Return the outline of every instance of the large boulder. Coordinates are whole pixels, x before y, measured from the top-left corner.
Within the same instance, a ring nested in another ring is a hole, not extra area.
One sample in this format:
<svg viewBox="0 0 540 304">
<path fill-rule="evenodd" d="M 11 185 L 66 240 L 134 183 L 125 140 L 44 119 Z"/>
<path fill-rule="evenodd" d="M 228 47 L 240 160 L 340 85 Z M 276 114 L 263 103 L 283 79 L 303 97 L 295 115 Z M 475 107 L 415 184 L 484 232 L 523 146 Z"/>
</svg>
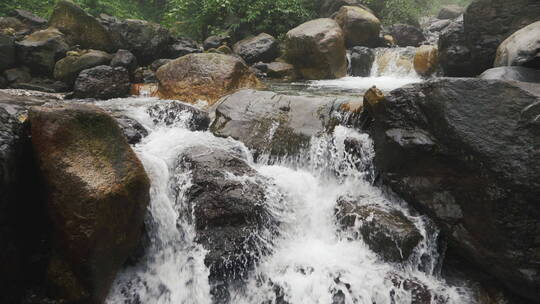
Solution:
<svg viewBox="0 0 540 304">
<path fill-rule="evenodd" d="M 305 79 L 331 79 L 345 77 L 347 70 L 347 65 L 345 44 L 343 32 L 337 22 L 331 19 L 326 18 L 322 18 L 307 22 L 293 29 L 286 34 L 285 45 L 285 56 L 288 62 L 294 65 L 295 67 Z"/>
<path fill-rule="evenodd" d="M 121 67 L 112 67 L 102 65 L 82 71 L 77 78 L 74 85 L 73 93 L 73 97 L 78 98 L 83 98 L 106 99 L 125 97 L 130 93 L 130 80 L 128 71 Z"/>
<path fill-rule="evenodd" d="M 375 144 L 375 165 L 382 181 L 419 210 L 428 214 L 438 223 L 449 240 L 449 248 L 496 278 L 505 286 L 520 296 L 536 301 L 540 295 L 540 246 L 536 237 L 540 232 L 540 209 L 538 203 L 540 192 L 540 122 L 539 95 L 532 95 L 535 90 L 526 91 L 507 82 L 476 79 L 440 79 L 398 89 L 385 96 L 374 88 L 364 96 L 365 114 L 373 119 L 366 122 Z"/>
<path fill-rule="evenodd" d="M 168 49 L 167 58 L 175 59 L 189 54 L 196 53 L 202 53 L 202 50 L 198 44 L 194 41 L 190 39 L 186 38 L 174 38 Z"/>
<path fill-rule="evenodd" d="M 280 156 L 296 154 L 309 147 L 310 138 L 332 129 L 335 121 L 334 110 L 339 108 L 340 102 L 334 98 L 324 97 L 314 97 L 281 95 L 270 91 L 242 90 L 223 98 L 217 105 L 214 120 L 210 128 L 216 136 L 225 137 L 231 137 L 242 142 L 249 148 L 260 154 L 266 154 Z"/>
<path fill-rule="evenodd" d="M 337 202 L 336 215 L 338 222 L 342 228 L 351 232 L 353 238 L 362 239 L 369 247 L 386 261 L 395 263 L 407 261 L 412 254 L 415 248 L 423 238 L 416 226 L 399 210 L 387 210 L 381 206 L 360 204 L 361 198 L 356 199 L 352 197 L 340 197 Z"/>
<path fill-rule="evenodd" d="M 137 69 L 138 65 L 137 59 L 134 54 L 127 50 L 119 49 L 114 55 L 111 60 L 110 65 L 113 67 L 122 67 L 126 69 L 130 74 L 132 73 Z"/>
<path fill-rule="evenodd" d="M 115 50 L 115 44 L 106 28 L 96 19 L 87 13 L 71 1 L 60 0 L 56 5 L 49 20 L 49 26 L 57 28 L 65 34 L 72 44 L 80 45 L 82 48 L 100 50 L 110 52 Z"/>
<path fill-rule="evenodd" d="M 496 56 L 496 50 L 503 41 L 518 30 L 536 21 L 540 21 L 540 2 L 533 0 L 515 0 L 511 1 L 503 0 L 475 0 L 468 6 L 464 15 L 464 23 L 466 36 L 469 47 L 472 53 L 474 75 L 479 75 L 484 71 L 492 67 Z"/>
<path fill-rule="evenodd" d="M 72 303 L 103 303 L 117 272 L 138 244 L 146 208 L 149 202 L 149 180 L 140 161 L 127 143 L 116 121 L 102 110 L 96 107 L 87 105 L 66 105 L 52 108 L 44 107 L 32 107 L 28 116 L 31 124 L 32 145 L 47 192 L 49 212 L 54 230 L 52 245 L 52 254 L 48 267 L 48 283 L 56 298 Z"/>
<path fill-rule="evenodd" d="M 421 45 L 426 39 L 421 29 L 411 25 L 405 24 L 394 24 L 389 28 L 389 32 L 391 36 L 395 39 L 395 43 L 399 46 L 403 47 L 412 46 L 417 47 Z"/>
<path fill-rule="evenodd" d="M 176 99 L 188 102 L 195 102 L 199 100 L 204 100 L 211 104 L 223 96 L 232 92 L 240 88 L 251 88 L 260 86 L 260 82 L 257 78 L 242 61 L 232 56 L 214 53 L 204 53 L 202 54 L 193 54 L 187 55 L 170 62 L 159 68 L 156 74 L 159 84 L 159 96 L 165 99 Z"/>
<path fill-rule="evenodd" d="M 47 20 L 32 13 L 28 11 L 20 9 L 13 9 L 9 14 L 10 16 L 15 18 L 22 22 L 24 24 L 34 29 L 42 29 L 46 27 L 47 25 Z"/>
<path fill-rule="evenodd" d="M 141 20 L 128 19 L 120 22 L 113 23 L 109 26 L 109 30 L 118 48 L 130 50 L 137 58 L 138 62 L 142 65 L 150 64 L 154 60 L 165 57 L 167 54 L 172 38 L 169 31 L 165 28 L 157 24 Z"/>
<path fill-rule="evenodd" d="M 356 6 L 343 6 L 337 13 L 334 18 L 341 27 L 345 37 L 346 44 L 348 47 L 361 46 L 367 46 L 374 47 L 379 44 L 379 36 L 381 29 L 381 24 L 378 18 L 373 15 L 370 11 Z"/>
<path fill-rule="evenodd" d="M 271 62 L 275 59 L 280 55 L 279 43 L 274 37 L 266 33 L 262 33 L 254 37 L 250 37 L 242 40 L 236 43 L 233 48 L 234 53 L 238 54 L 240 56 L 245 60 L 247 64 L 252 64 L 258 62 Z"/>
<path fill-rule="evenodd" d="M 432 75 L 437 70 L 438 66 L 438 50 L 436 46 L 427 45 L 423 45 L 417 49 L 415 54 L 413 63 L 415 71 L 420 75 L 427 77 Z"/>
<path fill-rule="evenodd" d="M 344 6 L 353 6 L 361 8 L 368 11 L 372 13 L 372 11 L 367 7 L 363 5 L 365 1 L 359 0 L 321 0 L 319 7 L 319 15 L 323 18 L 327 18 L 331 17 L 337 12 Z"/>
<path fill-rule="evenodd" d="M 35 32 L 28 36 L 23 40 L 16 43 L 18 60 L 23 64 L 31 68 L 33 72 L 50 75 L 53 73 L 56 62 L 65 56 L 69 47 L 65 40 L 65 36 L 61 32 L 54 28 L 48 28 L 48 29 Z"/>
<path fill-rule="evenodd" d="M 13 36 L 0 32 L 0 53 L 3 56 L 0 56 L 0 72 L 12 67 L 15 65 L 15 40 Z"/>
<path fill-rule="evenodd" d="M 522 66 L 534 68 L 540 68 L 540 21 L 538 21 L 525 27 L 514 33 L 508 38 L 498 47 L 494 64 L 495 67 L 504 66 Z"/>
<path fill-rule="evenodd" d="M 439 60 L 440 66 L 445 76 L 454 77 L 470 77 L 475 76 L 476 71 L 473 60 L 471 51 L 466 40 L 463 23 L 459 22 L 453 22 L 445 28 L 439 37 L 438 46 Z"/>
<path fill-rule="evenodd" d="M 515 81 L 536 83 L 540 83 L 540 70 L 523 67 L 517 66 L 504 66 L 502 67 L 498 67 L 487 70 L 478 77 L 484 79 L 495 79 L 511 81 Z"/>
<path fill-rule="evenodd" d="M 373 64 L 375 60 L 375 53 L 373 49 L 366 47 L 355 47 L 351 50 L 350 57 L 351 76 L 355 76 L 366 77 L 370 76 Z"/>
<path fill-rule="evenodd" d="M 272 230 L 274 220 L 267 209 L 264 202 L 266 197 L 265 188 L 266 179 L 249 166 L 244 158 L 236 152 L 216 147 L 201 146 L 190 147 L 179 156 L 177 170 L 182 173 L 188 170 L 192 173 L 189 187 L 184 194 L 184 199 L 189 202 L 193 217 L 196 236 L 195 241 L 201 244 L 208 252 L 205 258 L 205 263 L 209 268 L 210 274 L 209 278 L 212 284 L 212 293 L 217 303 L 227 303 L 220 301 L 228 296 L 221 291 L 229 284 L 244 278 L 265 249 L 265 243 L 261 242 L 264 230 Z"/>
<path fill-rule="evenodd" d="M 282 62 L 270 62 L 272 63 L 265 64 L 266 69 L 265 74 L 266 72 L 267 77 L 271 78 L 288 79 L 294 79 L 295 77 L 295 73 L 294 66 L 290 64 Z"/>
<path fill-rule="evenodd" d="M 73 85 L 81 71 L 102 65 L 108 65 L 111 61 L 112 56 L 106 52 L 95 50 L 88 50 L 77 53 L 70 54 L 56 63 L 54 71 L 54 78 L 62 81 L 71 85 Z"/>
<path fill-rule="evenodd" d="M 464 12 L 465 10 L 464 8 L 458 5 L 444 5 L 440 10 L 437 16 L 437 18 L 442 20 L 453 19 L 460 17 Z"/>
</svg>

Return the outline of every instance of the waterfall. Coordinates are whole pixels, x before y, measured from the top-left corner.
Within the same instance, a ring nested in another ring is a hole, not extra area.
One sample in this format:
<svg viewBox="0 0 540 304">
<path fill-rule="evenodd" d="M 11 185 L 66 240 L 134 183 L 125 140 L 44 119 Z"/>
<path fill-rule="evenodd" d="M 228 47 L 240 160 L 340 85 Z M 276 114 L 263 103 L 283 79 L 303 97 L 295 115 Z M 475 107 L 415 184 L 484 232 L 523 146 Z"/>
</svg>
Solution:
<svg viewBox="0 0 540 304">
<path fill-rule="evenodd" d="M 146 221 L 145 255 L 135 263 L 120 273 L 107 300 L 108 304 L 158 303 L 163 304 L 212 304 L 209 270 L 203 262 L 207 251 L 195 241 L 195 230 L 185 191 L 190 186 L 192 173 L 188 170 L 178 170 L 176 163 L 178 156 L 192 146 L 196 145 L 237 151 L 253 169 L 272 182 L 266 185 L 266 199 L 263 203 L 280 223 L 278 232 L 265 237 L 272 237 L 268 242 L 270 248 L 244 280 L 244 284 L 229 287 L 230 304 L 301 304 L 414 303 L 419 285 L 430 293 L 432 303 L 471 303 L 467 290 L 447 285 L 439 276 L 440 257 L 437 244 L 438 233 L 428 219 L 415 213 L 403 202 L 386 194 L 373 183 L 373 144 L 369 136 L 347 127 L 337 126 L 333 133 L 311 139 L 310 147 L 296 160 L 284 159 L 267 163 L 254 162 L 250 152 L 243 144 L 234 140 L 214 137 L 210 132 L 194 132 L 187 128 L 191 115 L 186 112 L 173 124 L 167 125 L 151 118 L 146 110 L 151 105 L 165 102 L 150 98 L 131 98 L 99 102 L 99 106 L 134 117 L 149 130 L 150 134 L 134 147 L 152 180 L 151 200 Z M 361 238 L 355 237 L 336 220 L 337 201 L 343 197 L 357 197 L 360 205 L 373 206 L 389 212 L 399 212 L 412 222 L 423 237 L 410 256 L 404 263 L 384 262 Z M 347 145 L 354 141 L 356 153 L 351 153 Z"/>
<path fill-rule="evenodd" d="M 375 54 L 375 59 L 372 67 L 370 77 L 384 77 L 409 78 L 419 78 L 419 76 L 414 69 L 414 59 L 416 48 L 412 47 L 402 47 L 398 48 L 378 48 L 374 50 Z"/>
</svg>

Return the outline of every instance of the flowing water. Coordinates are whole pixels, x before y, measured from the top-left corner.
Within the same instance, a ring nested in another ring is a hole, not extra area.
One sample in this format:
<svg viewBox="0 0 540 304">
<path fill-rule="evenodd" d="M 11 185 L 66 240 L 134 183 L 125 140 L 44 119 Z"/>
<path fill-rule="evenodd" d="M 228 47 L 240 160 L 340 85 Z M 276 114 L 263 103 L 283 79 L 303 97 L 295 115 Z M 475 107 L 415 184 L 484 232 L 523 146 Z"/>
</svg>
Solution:
<svg viewBox="0 0 540 304">
<path fill-rule="evenodd" d="M 374 156 L 373 145 L 369 136 L 344 126 L 336 127 L 332 134 L 325 134 L 311 139 L 310 147 L 294 160 L 284 159 L 267 162 L 263 156 L 255 162 L 250 151 L 241 143 L 232 139 L 218 138 L 207 132 L 190 131 L 188 127 L 191 117 L 190 112 L 184 112 L 171 126 L 149 116 L 147 108 L 154 104 L 166 105 L 167 101 L 161 101 L 151 98 L 127 98 L 96 103 L 109 110 L 121 112 L 141 122 L 150 134 L 134 147 L 152 180 L 151 200 L 146 221 L 146 248 L 144 256 L 120 273 L 106 303 L 212 304 L 209 270 L 204 263 L 206 250 L 194 241 L 196 232 L 191 220 L 190 203 L 183 194 L 191 185 L 191 171 L 177 171 L 177 157 L 191 147 L 204 145 L 209 149 L 220 149 L 238 152 L 252 168 L 267 179 L 264 205 L 279 222 L 276 233 L 259 236 L 270 248 L 257 263 L 242 284 L 229 287 L 230 303 L 247 304 L 319 304 L 471 303 L 467 289 L 449 286 L 438 276 L 443 256 L 437 245 L 438 233 L 428 219 L 415 213 L 406 204 L 375 186 L 372 162 Z M 423 238 L 408 260 L 399 264 L 385 262 L 360 238 L 351 236 L 351 231 L 338 226 L 335 214 L 338 198 L 353 197 L 362 205 L 375 205 L 384 210 L 399 210 L 419 229 Z M 385 71 L 375 64 L 373 80 L 348 78 L 342 80 L 314 82 L 308 85 L 322 87 L 376 80 L 393 87 L 401 77 L 384 76 Z M 345 143 L 351 139 L 358 143 L 357 153 L 349 153 Z M 422 290 L 426 290 L 431 299 L 421 301 Z M 408 80 L 421 81 L 413 75 Z M 392 82 L 383 77 L 391 77 Z"/>
</svg>

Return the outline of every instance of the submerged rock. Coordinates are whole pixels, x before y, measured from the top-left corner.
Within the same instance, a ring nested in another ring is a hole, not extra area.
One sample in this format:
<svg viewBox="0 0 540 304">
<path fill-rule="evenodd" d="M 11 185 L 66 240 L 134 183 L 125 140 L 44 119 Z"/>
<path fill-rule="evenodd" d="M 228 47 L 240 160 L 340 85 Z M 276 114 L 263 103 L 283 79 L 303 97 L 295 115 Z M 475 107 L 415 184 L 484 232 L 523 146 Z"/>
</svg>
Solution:
<svg viewBox="0 0 540 304">
<path fill-rule="evenodd" d="M 130 83 L 129 75 L 126 69 L 119 67 L 115 68 L 103 65 L 82 71 L 76 79 L 73 92 L 74 98 L 83 98 L 106 99 L 125 97 L 129 94 L 131 86 Z"/>
<path fill-rule="evenodd" d="M 521 66 L 539 69 L 540 67 L 540 21 L 538 21 L 525 27 L 514 33 L 508 38 L 498 47 L 494 64 L 494 67 L 505 66 Z"/>
<path fill-rule="evenodd" d="M 66 35 L 71 44 L 76 44 L 85 49 L 92 49 L 110 52 L 115 50 L 114 42 L 106 28 L 96 19 L 87 13 L 73 2 L 62 0 L 56 4 L 49 21 L 49 26 L 57 28 Z"/>
<path fill-rule="evenodd" d="M 242 61 L 232 56 L 213 53 L 204 53 L 202 54 L 191 54 L 172 61 L 158 69 L 156 74 L 159 84 L 158 94 L 161 98 L 168 99 L 175 99 L 193 103 L 199 100 L 204 100 L 211 104 L 215 103 L 219 98 L 240 88 L 252 88 L 262 86 L 257 78 Z"/>
<path fill-rule="evenodd" d="M 487 70 L 479 76 L 479 78 L 486 79 L 495 79 L 511 81 L 515 81 L 536 83 L 540 83 L 540 70 L 523 67 L 515 66 L 506 66 L 504 67 L 500 67 L 494 68 Z"/>
<path fill-rule="evenodd" d="M 285 57 L 287 61 L 295 66 L 295 67 L 305 79 L 331 79 L 345 77 L 347 70 L 347 65 L 345 44 L 343 32 L 337 22 L 331 19 L 323 18 L 307 22 L 293 29 L 287 33 L 285 43 Z"/>
<path fill-rule="evenodd" d="M 404 214 L 397 210 L 386 210 L 375 205 L 361 205 L 358 200 L 351 197 L 341 197 L 337 203 L 336 214 L 338 221 L 343 228 L 352 232 L 354 238 L 360 238 L 375 252 L 382 257 L 385 261 L 397 263 L 406 261 L 411 255 L 414 249 L 423 238 L 416 227 Z"/>
<path fill-rule="evenodd" d="M 62 81 L 71 85 L 74 84 L 80 72 L 87 69 L 102 65 L 108 65 L 111 61 L 112 56 L 106 52 L 94 50 L 88 50 L 75 54 L 77 55 L 69 55 L 56 63 L 54 71 L 54 78 Z"/>
<path fill-rule="evenodd" d="M 367 124 L 375 144 L 375 165 L 383 182 L 419 210 L 425 212 L 438 222 L 449 239 L 449 248 L 493 276 L 515 293 L 533 300 L 540 296 L 540 263 L 538 254 L 539 245 L 535 238 L 540 232 L 540 212 L 537 204 L 540 193 L 540 156 L 538 146 L 540 135 L 540 110 L 538 97 L 507 82 L 476 79 L 440 79 L 395 90 L 386 96 L 375 93 L 367 93 L 364 104 L 367 112 L 374 120 Z"/>
<path fill-rule="evenodd" d="M 233 138 L 240 141 L 259 155 L 283 156 L 288 155 L 294 155 L 309 147 L 310 137 L 323 133 L 333 127 L 336 122 L 334 110 L 339 109 L 339 101 L 334 98 L 322 97 L 289 96 L 267 91 L 242 90 L 223 98 L 217 105 L 214 120 L 210 129 L 216 136 Z"/>
<path fill-rule="evenodd" d="M 48 265 L 47 282 L 56 299 L 73 303 L 103 303 L 117 272 L 138 244 L 146 208 L 149 202 L 149 180 L 142 165 L 127 143 L 115 120 L 97 107 L 85 105 L 66 105 L 52 108 L 40 107 L 31 108 L 29 115 L 31 125 L 32 145 L 47 190 L 48 208 L 54 230 L 52 245 L 52 256 Z"/>
<path fill-rule="evenodd" d="M 346 44 L 348 47 L 361 46 L 367 46 L 374 47 L 379 44 L 379 34 L 381 30 L 381 25 L 380 20 L 367 10 L 356 6 L 342 6 L 334 18 L 341 27 L 344 35 Z"/>
<path fill-rule="evenodd" d="M 28 36 L 23 40 L 17 43 L 17 53 L 18 59 L 23 65 L 27 66 L 37 73 L 42 73 L 48 75 L 52 75 L 56 62 L 65 56 L 68 49 L 68 45 L 65 40 L 65 36 L 61 32 L 54 28 L 50 28 L 48 29 L 35 32 Z"/>
<path fill-rule="evenodd" d="M 266 33 L 262 33 L 256 36 L 244 39 L 236 43 L 233 48 L 233 51 L 245 60 L 247 64 L 252 64 L 258 62 L 271 62 L 275 59 L 280 55 L 279 43 L 274 37 Z"/>
</svg>

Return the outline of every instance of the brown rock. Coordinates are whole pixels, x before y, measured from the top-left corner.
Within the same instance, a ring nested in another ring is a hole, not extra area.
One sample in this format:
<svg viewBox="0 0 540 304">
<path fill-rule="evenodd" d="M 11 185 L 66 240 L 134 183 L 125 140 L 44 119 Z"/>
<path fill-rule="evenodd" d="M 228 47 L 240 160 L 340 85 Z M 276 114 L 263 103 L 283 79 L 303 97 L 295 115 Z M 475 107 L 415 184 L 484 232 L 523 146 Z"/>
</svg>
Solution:
<svg viewBox="0 0 540 304">
<path fill-rule="evenodd" d="M 425 45 L 418 48 L 415 54 L 414 61 L 414 68 L 417 73 L 423 76 L 429 76 L 435 72 L 438 66 L 438 50 L 436 46 Z"/>
<path fill-rule="evenodd" d="M 199 54 L 190 54 L 177 59 L 159 68 L 156 74 L 159 83 L 158 96 L 165 99 L 176 99 L 188 102 L 195 102 L 199 100 L 206 100 L 210 105 L 214 103 L 223 96 L 231 93 L 240 88 L 256 88 L 262 85 L 257 78 L 242 61 L 232 56 L 214 53 L 203 53 Z"/>
<path fill-rule="evenodd" d="M 381 24 L 378 18 L 368 11 L 359 7 L 353 6 L 343 6 L 338 12 L 335 19 L 343 30 L 345 37 L 346 43 L 348 47 L 359 46 L 376 46 L 379 42 L 379 35 L 381 28 Z"/>
</svg>

